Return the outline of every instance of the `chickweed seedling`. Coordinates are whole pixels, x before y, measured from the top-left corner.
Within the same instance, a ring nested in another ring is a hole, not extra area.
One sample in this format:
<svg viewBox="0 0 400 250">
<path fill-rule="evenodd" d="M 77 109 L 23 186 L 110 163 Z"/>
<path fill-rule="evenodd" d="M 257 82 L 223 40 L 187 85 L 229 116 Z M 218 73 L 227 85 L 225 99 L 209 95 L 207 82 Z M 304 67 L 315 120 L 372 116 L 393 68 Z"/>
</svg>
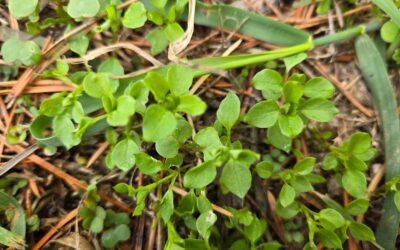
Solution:
<svg viewBox="0 0 400 250">
<path fill-rule="evenodd" d="M 81 144 L 85 137 L 103 131 L 109 146 L 104 162 L 108 169 L 119 170 L 124 177 L 135 169 L 145 178 L 142 186 L 133 186 L 121 181 L 113 187 L 116 192 L 134 199 L 135 204 L 132 216 L 139 216 L 146 212 L 154 216 L 154 224 L 160 224 L 166 233 L 165 249 L 278 249 L 284 247 L 278 241 L 267 241 L 267 219 L 241 204 L 254 190 L 254 175 L 266 185 L 265 189 L 277 197 L 276 206 L 272 208 L 287 225 L 295 218 L 307 225 L 306 236 L 298 234 L 292 237 L 294 242 L 303 243 L 305 249 L 317 249 L 318 242 L 331 249 L 341 249 L 349 237 L 363 241 L 374 241 L 374 235 L 369 227 L 356 221 L 354 217 L 365 214 L 370 204 L 366 196 L 367 183 L 365 172 L 376 154 L 368 134 L 356 133 L 340 145 L 330 147 L 321 164 L 319 155 L 305 156 L 292 147 L 310 122 L 330 122 L 339 111 L 331 101 L 335 88 L 329 81 L 321 77 L 308 78 L 303 74 L 289 74 L 292 68 L 307 58 L 306 51 L 314 45 L 309 41 L 280 51 L 281 57 L 269 52 L 258 55 L 265 61 L 282 58 L 286 68 L 284 76 L 272 69 L 261 69 L 250 82 L 263 98 L 244 111 L 240 98 L 233 89 L 226 94 L 216 110 L 208 108 L 202 97 L 190 93 L 194 77 L 199 76 L 199 70 L 177 64 L 172 64 L 128 80 L 118 80 L 116 76 L 124 75 L 125 71 L 116 55 L 95 63 L 85 63 L 86 70 L 72 72 L 74 68 L 61 58 L 40 77 L 60 80 L 75 87 L 74 91 L 57 93 L 42 102 L 38 111 L 40 116 L 31 130 L 37 139 L 50 127 L 55 137 L 45 143 L 51 153 L 60 144 L 68 149 Z M 17 18 L 29 19 L 26 25 L 28 30 L 38 33 L 48 27 L 66 22 L 65 35 L 87 18 L 96 17 L 102 21 L 89 33 L 80 32 L 70 38 L 67 42 L 73 54 L 83 57 L 87 52 L 92 34 L 111 30 L 110 40 L 116 41 L 121 29 L 139 29 L 149 21 L 157 27 L 145 35 L 151 46 L 151 54 L 156 55 L 165 50 L 169 43 L 181 37 L 184 32 L 177 20 L 187 4 L 186 0 L 169 1 L 163 0 L 134 1 L 124 10 L 117 7 L 120 0 L 73 0 L 55 3 L 58 16 L 37 21 L 39 9 L 37 0 L 9 1 L 10 13 Z M 106 209 L 101 205 L 94 186 L 90 186 L 79 212 L 83 228 L 100 237 L 103 248 L 114 248 L 131 237 L 130 215 Z M 315 190 L 317 185 L 325 185 L 324 172 L 336 174 L 336 180 L 351 197 L 351 201 L 343 207 L 328 197 L 324 200 L 326 207 L 317 211 L 303 200 L 304 194 Z M 13 37 L 3 43 L 1 53 L 5 61 L 19 65 L 33 65 L 40 62 L 40 48 L 36 43 Z M 238 130 L 266 130 L 268 149 L 258 150 L 259 145 L 250 148 L 246 142 L 237 139 Z M 212 200 L 215 194 L 240 202 L 220 204 L 232 217 L 218 215 Z M 398 35 L 398 28 L 388 21 L 381 29 L 382 38 L 392 44 Z M 8 131 L 7 139 L 9 143 L 18 143 L 26 138 L 24 127 L 16 126 Z M 218 67 L 220 62 L 226 68 L 243 66 L 243 62 L 227 64 L 224 57 L 204 63 L 212 67 Z M 393 179 L 385 188 L 395 191 L 395 203 L 400 211 L 400 193 L 397 180 Z M 213 122 L 193 126 L 188 117 L 210 116 Z M 229 60 L 240 60 L 253 65 L 257 60 L 250 56 L 233 56 Z M 319 1 L 318 12 L 323 12 L 331 5 L 331 1 Z M 177 186 L 188 191 L 182 198 L 175 194 Z M 229 230 L 230 239 L 222 239 L 220 232 Z"/>
<path fill-rule="evenodd" d="M 313 157 L 303 157 L 292 167 L 281 169 L 277 163 L 285 161 L 286 157 L 276 149 L 273 154 L 261 157 L 259 153 L 243 147 L 242 142 L 232 140 L 232 135 L 242 120 L 251 126 L 268 130 L 268 143 L 290 153 L 292 140 L 300 134 L 309 120 L 327 122 L 339 111 L 328 99 L 335 93 L 331 82 L 319 77 L 308 80 L 301 74 L 291 75 L 284 84 L 283 78 L 276 70 L 262 70 L 254 76 L 253 83 L 266 99 L 252 106 L 246 114 L 240 115 L 241 101 L 234 92 L 229 92 L 221 102 L 217 111 L 215 124 L 198 130 L 191 141 L 192 129 L 184 115 L 201 116 L 208 106 L 197 96 L 188 94 L 194 77 L 192 69 L 178 65 L 171 66 L 164 72 L 149 72 L 143 79 L 130 82 L 123 91 L 118 90 L 121 82 L 111 79 L 112 75 L 124 73 L 122 67 L 114 57 L 99 64 L 97 71 L 76 73 L 71 76 L 67 66 L 60 61 L 46 74 L 56 77 L 70 79 L 77 87 L 73 92 L 56 94 L 42 103 L 39 111 L 42 115 L 53 118 L 53 129 L 59 140 L 68 148 L 80 143 L 86 131 L 100 121 L 110 125 L 105 134 L 110 147 L 105 160 L 107 166 L 111 169 L 116 167 L 126 173 L 134 167 L 154 181 L 136 188 L 124 183 L 119 183 L 113 188 L 118 192 L 135 197 L 136 204 L 133 215 L 141 215 L 147 207 L 150 192 L 168 186 L 152 207 L 160 221 L 167 226 L 168 237 L 166 249 L 197 245 L 211 250 L 215 245 L 217 215 L 213 210 L 205 190 L 218 180 L 223 194 L 230 193 L 243 200 L 250 190 L 254 172 L 262 178 L 282 183 L 278 193 L 277 214 L 285 220 L 300 214 L 306 215 L 309 228 L 309 247 L 315 246 L 316 239 L 328 247 L 338 247 L 346 238 L 346 229 L 356 236 L 359 225 L 354 222 L 343 223 L 334 228 L 324 226 L 319 214 L 310 210 L 296 198 L 303 193 L 314 191 L 314 186 L 326 180 L 313 172 L 317 159 Z M 369 137 L 362 133 L 357 133 L 340 147 L 333 147 L 324 161 L 324 169 L 336 171 L 346 191 L 359 199 L 336 214 L 345 213 L 348 217 L 365 212 L 369 201 L 360 198 L 365 194 L 365 178 L 359 177 L 360 182 L 345 182 L 349 172 L 356 177 L 362 176 L 366 168 L 366 162 L 374 156 Z M 231 210 L 235 217 L 227 224 L 229 228 L 242 232 L 242 237 L 230 242 L 231 246 L 255 247 L 269 245 L 279 247 L 278 243 L 263 243 L 262 236 L 266 228 L 266 221 L 249 212 L 238 212 Z M 115 225 L 102 226 L 109 213 L 97 204 L 84 208 L 84 226 L 93 232 L 101 233 L 104 246 L 111 246 L 125 239 L 113 237 L 114 233 L 122 229 Z M 79 98 L 85 94 L 103 105 L 104 114 L 92 117 L 84 110 Z M 183 176 L 182 185 L 191 191 L 178 202 L 173 190 L 179 176 Z M 194 237 L 182 238 L 175 229 L 175 220 L 183 220 L 187 230 L 192 233 Z M 197 165 L 188 164 L 183 152 L 188 149 L 196 152 L 200 158 Z M 338 162 L 334 167 L 326 168 L 326 161 L 334 159 Z M 157 155 L 144 151 L 152 145 Z M 361 240 L 374 240 L 368 235 Z M 283 141 L 289 146 L 281 147 Z M 334 241 L 326 241 L 330 236 Z M 163 177 L 158 176 L 162 170 Z"/>
</svg>

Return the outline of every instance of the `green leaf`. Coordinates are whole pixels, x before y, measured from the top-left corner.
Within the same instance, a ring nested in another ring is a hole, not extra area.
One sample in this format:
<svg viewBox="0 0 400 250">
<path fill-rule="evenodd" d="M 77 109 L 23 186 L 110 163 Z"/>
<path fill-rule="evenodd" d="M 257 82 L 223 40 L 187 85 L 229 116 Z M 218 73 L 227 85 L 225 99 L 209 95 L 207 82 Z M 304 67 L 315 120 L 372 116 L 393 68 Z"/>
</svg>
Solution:
<svg viewBox="0 0 400 250">
<path fill-rule="evenodd" d="M 188 188 L 196 188 L 200 189 L 205 187 L 211 183 L 212 183 L 215 178 L 217 173 L 215 164 L 211 161 L 207 161 L 193 168 L 186 172 L 184 176 L 184 186 Z"/>
<path fill-rule="evenodd" d="M 368 200 L 364 198 L 360 198 L 351 202 L 345 207 L 345 211 L 350 214 L 354 216 L 362 215 L 363 214 L 367 211 L 369 206 L 369 202 Z"/>
<path fill-rule="evenodd" d="M 207 107 L 206 103 L 199 98 L 198 96 L 189 95 L 179 96 L 179 103 L 176 109 L 179 112 L 184 112 L 193 116 L 201 115 L 202 114 L 206 111 Z"/>
<path fill-rule="evenodd" d="M 196 195 L 193 193 L 195 192 L 190 192 L 182 198 L 179 202 L 179 204 L 175 211 L 176 211 L 178 216 L 180 217 L 184 217 L 192 215 L 195 211 L 196 207 Z"/>
<path fill-rule="evenodd" d="M 177 128 L 174 133 L 173 135 L 178 142 L 182 144 L 192 136 L 192 128 L 189 122 L 184 119 L 184 118 L 181 117 L 176 120 L 178 121 Z"/>
<path fill-rule="evenodd" d="M 101 236 L 101 243 L 103 247 L 108 248 L 112 248 L 116 246 L 118 242 L 117 238 L 115 236 L 114 230 L 106 230 Z"/>
<path fill-rule="evenodd" d="M 388 21 L 384 23 L 380 31 L 380 34 L 382 38 L 385 42 L 390 43 L 394 42 L 400 31 L 398 26 L 397 26 L 395 22 L 391 21 Z"/>
<path fill-rule="evenodd" d="M 233 243 L 229 248 L 229 250 L 250 250 L 250 247 L 248 242 L 246 241 L 248 240 L 240 239 L 242 240 L 237 240 L 234 242 Z"/>
<path fill-rule="evenodd" d="M 11 218 L 10 225 L 10 231 L 0 226 L 0 244 L 3 244 L 7 246 L 13 247 L 17 249 L 22 249 L 25 243 L 26 225 L 26 218 L 24 210 L 16 199 L 10 195 L 4 192 L 0 192 L 0 210 L 2 211 L 8 209 L 12 209 L 14 213 L 10 214 Z"/>
<path fill-rule="evenodd" d="M 321 229 L 317 231 L 316 235 L 317 237 L 325 247 L 331 248 L 334 249 L 343 249 L 342 247 L 342 243 L 338 235 L 332 231 L 325 229 Z"/>
<path fill-rule="evenodd" d="M 271 241 L 269 242 L 260 244 L 260 249 L 263 250 L 278 250 L 282 249 L 282 245 L 279 242 L 275 241 Z"/>
<path fill-rule="evenodd" d="M 152 29 L 146 36 L 146 41 L 147 39 L 151 46 L 151 53 L 152 55 L 156 55 L 164 51 L 164 49 L 166 49 L 169 44 L 168 38 L 167 37 L 165 33 L 160 29 Z"/>
<path fill-rule="evenodd" d="M 333 230 L 341 227 L 345 225 L 345 220 L 341 214 L 337 211 L 331 208 L 327 208 L 322 210 L 319 212 L 319 218 L 320 222 L 325 229 L 334 231 Z"/>
<path fill-rule="evenodd" d="M 24 245 L 25 243 L 24 239 L 20 236 L 8 230 L 1 226 L 0 227 L 0 244 L 3 245 L 13 248 L 18 249 L 24 249 Z"/>
<path fill-rule="evenodd" d="M 75 139 L 73 134 L 75 129 L 74 125 L 69 117 L 65 115 L 59 115 L 54 118 L 53 123 L 54 135 L 60 139 L 64 146 L 68 149 L 78 144 L 79 144 L 80 140 Z"/>
<path fill-rule="evenodd" d="M 193 81 L 194 73 L 192 69 L 182 65 L 178 64 L 174 64 L 169 67 L 167 74 L 167 80 L 169 88 L 172 94 L 179 96 L 188 94 L 188 93 Z"/>
<path fill-rule="evenodd" d="M 292 218 L 297 215 L 300 211 L 300 209 L 297 203 L 296 202 L 292 202 L 291 204 L 286 207 L 283 207 L 279 201 L 276 206 L 276 209 L 278 216 L 284 219 L 288 219 Z"/>
<path fill-rule="evenodd" d="M 348 160 L 346 160 L 344 164 L 346 168 L 347 168 L 360 171 L 366 171 L 368 168 L 367 164 L 363 161 L 359 159 L 359 158 L 352 155 L 351 155 Z"/>
<path fill-rule="evenodd" d="M 331 120 L 339 111 L 331 102 L 325 99 L 319 98 L 312 98 L 303 103 L 300 108 L 300 112 L 310 119 L 321 122 L 327 122 Z"/>
<path fill-rule="evenodd" d="M 184 241 L 176 231 L 172 223 L 170 221 L 167 225 L 167 232 L 168 238 L 164 249 L 167 250 L 184 250 L 183 246 Z"/>
<path fill-rule="evenodd" d="M 247 208 L 243 208 L 243 209 L 233 211 L 234 217 L 235 218 L 237 219 L 239 223 L 245 226 L 249 226 L 251 223 L 256 217 L 252 215 L 252 214 Z"/>
<path fill-rule="evenodd" d="M 239 117 L 240 111 L 240 101 L 236 94 L 232 92 L 229 92 L 225 98 L 222 101 L 217 111 L 217 119 L 229 132 L 231 129 L 237 121 Z"/>
<path fill-rule="evenodd" d="M 179 143 L 174 136 L 168 136 L 156 141 L 156 150 L 158 154 L 166 158 L 171 158 L 175 157 L 178 153 L 179 147 L 180 147 Z"/>
<path fill-rule="evenodd" d="M 204 213 L 212 210 L 212 206 L 211 202 L 207 199 L 207 197 L 202 194 L 200 194 L 197 199 L 196 205 L 198 210 L 200 213 Z"/>
<path fill-rule="evenodd" d="M 158 173 L 161 169 L 163 165 L 161 161 L 157 160 L 143 152 L 140 152 L 135 155 L 136 160 L 136 164 L 140 171 L 144 174 L 148 175 L 152 175 Z"/>
<path fill-rule="evenodd" d="M 300 134 L 303 130 L 304 126 L 302 119 L 298 115 L 290 116 L 284 115 L 282 115 L 278 117 L 279 127 L 283 135 L 291 138 L 295 137 Z"/>
<path fill-rule="evenodd" d="M 244 198 L 251 186 L 252 177 L 249 169 L 243 165 L 235 161 L 231 160 L 225 165 L 221 175 L 220 181 L 228 190 L 242 199 Z"/>
<path fill-rule="evenodd" d="M 162 14 L 157 10 L 151 10 L 147 12 L 147 16 L 148 20 L 152 22 L 158 26 L 162 26 L 164 24 L 164 20 Z M 160 29 L 155 29 L 158 30 Z"/>
<path fill-rule="evenodd" d="M 296 193 L 310 192 L 314 190 L 314 189 L 310 181 L 304 176 L 298 175 L 289 181 L 289 182 L 291 186 L 295 189 Z"/>
<path fill-rule="evenodd" d="M 136 206 L 133 212 L 133 216 L 137 216 L 141 215 L 146 205 L 146 202 L 145 202 L 148 195 L 148 191 L 144 190 L 145 191 L 139 191 L 136 195 Z"/>
<path fill-rule="evenodd" d="M 177 125 L 177 121 L 173 113 L 167 110 L 163 107 L 159 105 L 154 104 L 149 106 L 144 115 L 143 122 L 143 138 L 147 141 L 153 142 L 158 141 L 172 134 L 175 129 L 176 129 Z"/>
<path fill-rule="evenodd" d="M 103 233 L 101 237 L 101 242 L 103 247 L 110 248 L 112 248 L 116 246 L 118 242 L 125 241 L 129 239 L 131 234 L 130 230 L 128 226 L 124 224 L 120 225 L 118 225 L 113 229 L 108 230 Z"/>
<path fill-rule="evenodd" d="M 95 216 L 91 222 L 90 227 L 90 231 L 96 234 L 101 232 L 103 230 L 104 220 L 106 216 L 106 212 L 105 211 L 102 207 L 98 206 L 96 208 L 96 212 Z"/>
<path fill-rule="evenodd" d="M 201 129 L 196 135 L 194 139 L 194 140 L 200 147 L 205 148 L 218 148 L 223 146 L 220 140 L 217 130 L 213 127 L 208 127 Z"/>
<path fill-rule="evenodd" d="M 130 231 L 129 227 L 125 224 L 121 224 L 116 226 L 114 230 L 114 234 L 119 241 L 125 241 L 129 239 L 130 237 Z"/>
<path fill-rule="evenodd" d="M 279 201 L 283 208 L 285 208 L 287 207 L 294 202 L 296 194 L 295 189 L 291 186 L 289 184 L 285 183 L 282 188 L 279 194 Z"/>
<path fill-rule="evenodd" d="M 396 207 L 399 212 L 400 210 L 400 191 L 396 191 L 394 195 L 394 202 Z"/>
<path fill-rule="evenodd" d="M 338 160 L 335 153 L 331 152 L 325 156 L 323 160 L 322 167 L 325 170 L 329 170 L 337 168 L 337 167 L 339 164 Z"/>
<path fill-rule="evenodd" d="M 351 195 L 357 198 L 361 198 L 365 195 L 367 188 L 367 184 L 365 176 L 362 172 L 356 170 L 346 169 L 342 177 L 342 184 L 345 190 Z"/>
<path fill-rule="evenodd" d="M 281 129 L 280 129 L 278 124 L 275 124 L 275 125 L 268 129 L 267 138 L 268 138 L 267 142 L 271 144 L 277 148 L 282 150 L 286 152 L 289 152 L 291 148 L 292 143 L 292 139 L 282 134 Z"/>
<path fill-rule="evenodd" d="M 268 179 L 272 174 L 274 170 L 275 167 L 273 163 L 268 161 L 265 161 L 258 163 L 255 168 L 256 173 L 262 178 L 264 179 Z"/>
<path fill-rule="evenodd" d="M 279 107 L 275 100 L 268 100 L 267 101 L 263 101 L 258 103 L 251 107 L 251 108 L 248 112 L 244 118 L 244 121 L 249 124 L 259 128 L 267 128 L 271 127 L 277 122 L 279 114 Z"/>
<path fill-rule="evenodd" d="M 317 8 L 317 14 L 324 14 L 328 12 L 331 6 L 331 1 L 333 0 L 320 0 Z"/>
<path fill-rule="evenodd" d="M 17 19 L 22 19 L 20 18 L 26 17 L 32 14 L 35 10 L 38 4 L 38 0 L 10 0 L 8 3 L 8 7 L 11 14 L 12 15 Z"/>
<path fill-rule="evenodd" d="M 375 237 L 373 231 L 367 226 L 363 224 L 356 222 L 351 222 L 349 226 L 350 233 L 355 239 L 363 241 L 374 241 L 375 239 Z"/>
<path fill-rule="evenodd" d="M 283 90 L 283 94 L 285 98 L 285 102 L 293 103 L 297 104 L 302 96 L 304 91 L 304 88 L 300 82 L 294 81 L 289 81 L 284 85 Z"/>
<path fill-rule="evenodd" d="M 119 76 L 124 75 L 124 69 L 120 62 L 117 58 L 113 57 L 111 57 L 107 59 L 103 61 L 102 61 L 97 70 L 98 73 L 109 73 L 110 76 Z M 110 80 L 113 88 L 113 92 L 114 92 L 118 89 L 119 85 L 119 80 L 116 79 L 112 79 Z"/>
<path fill-rule="evenodd" d="M 212 210 L 208 210 L 210 211 L 205 212 L 200 215 L 196 221 L 196 227 L 199 233 L 203 238 L 207 240 L 209 237 L 210 231 L 211 233 L 210 229 L 214 224 L 217 220 L 217 216 L 214 214 Z"/>
<path fill-rule="evenodd" d="M 260 238 L 263 234 L 266 228 L 266 224 L 265 221 L 263 221 L 255 217 L 254 217 L 250 225 L 245 226 L 243 230 L 244 235 L 249 239 L 252 244 L 255 244 Z"/>
<path fill-rule="evenodd" d="M 252 81 L 255 88 L 262 91 L 264 98 L 277 100 L 282 94 L 283 83 L 283 79 L 281 75 L 277 71 L 269 69 L 264 69 L 256 74 L 253 78 Z"/>
<path fill-rule="evenodd" d="M 26 140 L 27 134 L 26 129 L 22 124 L 18 124 L 8 129 L 6 135 L 6 140 L 8 144 L 18 144 Z"/>
<path fill-rule="evenodd" d="M 109 74 L 107 73 L 97 73 L 91 72 L 87 74 L 83 80 L 83 87 L 86 93 L 90 96 L 96 98 L 101 98 L 105 96 L 109 95 L 113 93 L 113 88 L 109 78 Z"/>
<path fill-rule="evenodd" d="M 109 114 L 107 118 L 107 122 L 112 126 L 124 126 L 128 124 L 130 118 L 135 112 L 135 103 L 136 105 L 135 99 L 128 95 L 122 95 L 118 97 L 117 102 L 117 108 Z"/>
<path fill-rule="evenodd" d="M 33 65 L 39 62 L 41 57 L 41 52 L 39 46 L 35 42 L 31 41 L 22 41 L 17 38 L 13 37 L 6 40 L 3 44 L 1 48 L 1 54 L 4 60 L 11 63 L 24 64 L 28 66 Z"/>
<path fill-rule="evenodd" d="M 200 239 L 196 239 L 188 238 L 184 240 L 185 249 L 196 250 L 203 250 L 207 248 L 207 246 L 204 240 Z"/>
<path fill-rule="evenodd" d="M 371 146 L 371 139 L 369 134 L 362 132 L 357 132 L 353 134 L 352 135 L 349 141 L 348 147 L 348 151 L 354 154 L 361 154 L 368 150 Z"/>
<path fill-rule="evenodd" d="M 70 0 L 67 7 L 67 11 L 69 15 L 73 18 L 77 19 L 78 18 L 83 18 L 92 17 L 96 15 L 99 11 L 100 9 L 100 5 L 98 0 L 87 0 L 83 1 L 79 0 Z"/>
<path fill-rule="evenodd" d="M 145 76 L 144 80 L 145 86 L 151 91 L 154 96 L 154 97 L 158 102 L 164 100 L 165 97 L 169 90 L 169 86 L 167 82 L 161 74 L 154 72 L 150 72 Z"/>
<path fill-rule="evenodd" d="M 174 22 L 172 23 L 168 23 L 164 29 L 165 30 L 163 30 L 167 38 L 170 42 L 176 41 L 178 39 L 184 34 L 184 30 L 182 28 L 178 23 Z"/>
<path fill-rule="evenodd" d="M 294 67 L 299 64 L 307 58 L 307 54 L 305 53 L 300 53 L 287 57 L 283 58 L 284 63 L 286 68 L 286 72 L 290 72 L 290 70 Z"/>
<path fill-rule="evenodd" d="M 243 164 L 244 166 L 249 167 L 256 161 L 259 160 L 260 156 L 259 154 L 251 150 L 245 149 L 233 149 L 229 151 L 230 154 L 234 160 L 239 162 Z"/>
<path fill-rule="evenodd" d="M 160 206 L 159 212 L 165 224 L 167 224 L 169 221 L 174 211 L 174 200 L 173 202 L 174 196 L 172 190 L 168 190 L 165 194 L 161 201 Z"/>
<path fill-rule="evenodd" d="M 122 19 L 122 23 L 125 27 L 133 29 L 138 28 L 143 26 L 147 20 L 146 10 L 144 4 L 140 2 L 134 2 L 129 6 L 124 15 Z"/>
<path fill-rule="evenodd" d="M 311 79 L 305 84 L 304 91 L 304 95 L 311 98 L 331 98 L 333 95 L 335 91 L 335 87 L 333 86 L 331 82 L 324 78 L 320 77 L 316 77 Z"/>
<path fill-rule="evenodd" d="M 82 32 L 81 32 L 76 35 L 75 35 L 71 38 L 67 42 L 73 52 L 74 52 L 81 56 L 81 57 L 85 55 L 89 46 L 89 42 L 90 42 L 89 38 Z"/>
<path fill-rule="evenodd" d="M 164 8 L 167 2 L 167 0 L 149 0 L 149 1 L 151 4 L 159 9 L 164 10 Z"/>
<path fill-rule="evenodd" d="M 122 140 L 116 144 L 111 153 L 112 161 L 116 164 L 118 168 L 124 171 L 128 171 L 129 170 L 134 166 L 135 162 L 135 154 L 139 152 L 139 148 L 137 144 L 131 139 L 129 138 L 125 138 L 127 139 Z"/>
<path fill-rule="evenodd" d="M 46 99 L 42 102 L 41 101 L 39 112 L 44 115 L 46 116 L 53 117 L 60 114 L 64 111 L 63 103 L 64 97 L 60 95 L 59 95 Z"/>
<path fill-rule="evenodd" d="M 314 167 L 316 160 L 314 157 L 305 157 L 305 158 L 297 162 L 293 168 L 294 171 L 298 173 L 296 174 L 302 175 L 306 175 L 311 173 Z"/>
</svg>

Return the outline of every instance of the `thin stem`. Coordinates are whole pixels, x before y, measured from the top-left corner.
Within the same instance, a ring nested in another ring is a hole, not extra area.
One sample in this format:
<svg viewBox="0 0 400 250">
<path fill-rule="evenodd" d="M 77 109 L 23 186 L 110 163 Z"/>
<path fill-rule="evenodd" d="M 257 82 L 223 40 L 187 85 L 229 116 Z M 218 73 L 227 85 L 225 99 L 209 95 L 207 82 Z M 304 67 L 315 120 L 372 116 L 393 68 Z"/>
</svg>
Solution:
<svg viewBox="0 0 400 250">
<path fill-rule="evenodd" d="M 315 39 L 314 41 L 314 45 L 317 46 L 321 46 L 339 42 L 357 37 L 360 35 L 364 34 L 366 32 L 371 32 L 376 30 L 380 28 L 381 24 L 378 22 L 373 21 L 367 24 L 360 25 L 334 34 Z"/>
<path fill-rule="evenodd" d="M 177 172 L 173 172 L 173 173 L 155 182 L 145 186 L 140 187 L 136 189 L 135 188 L 135 192 L 144 191 L 149 191 L 156 188 L 158 186 L 165 183 L 169 180 L 176 177 L 177 176 Z"/>
</svg>

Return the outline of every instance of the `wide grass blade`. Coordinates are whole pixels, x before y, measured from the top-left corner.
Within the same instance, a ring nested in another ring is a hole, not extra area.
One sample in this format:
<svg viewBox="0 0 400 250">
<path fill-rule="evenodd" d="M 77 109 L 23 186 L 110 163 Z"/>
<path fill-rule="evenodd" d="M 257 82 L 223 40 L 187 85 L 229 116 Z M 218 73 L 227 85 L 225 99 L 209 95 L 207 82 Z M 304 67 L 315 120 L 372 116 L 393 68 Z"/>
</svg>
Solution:
<svg viewBox="0 0 400 250">
<path fill-rule="evenodd" d="M 386 14 L 390 16 L 395 23 L 400 27 L 400 11 L 393 1 L 391 0 L 373 0 L 371 1 L 386 13 Z"/>
<path fill-rule="evenodd" d="M 307 32 L 295 28 L 291 26 L 254 13 L 227 5 L 219 4 L 207 5 L 199 1 L 195 4 L 197 5 L 195 17 L 195 23 L 198 25 L 202 25 L 210 27 L 227 29 L 250 36 L 263 41 L 282 46 L 289 46 L 301 44 L 307 42 L 310 36 Z M 188 17 L 183 13 L 182 18 Z"/>
<path fill-rule="evenodd" d="M 379 113 L 383 131 L 384 139 L 386 167 L 385 177 L 386 181 L 390 180 L 394 177 L 400 175 L 400 145 L 399 141 L 400 137 L 400 129 L 399 118 L 397 112 L 397 106 L 393 87 L 389 78 L 384 61 L 380 55 L 378 50 L 372 40 L 366 35 L 362 35 L 356 41 L 356 51 L 362 73 L 368 87 L 372 94 L 374 103 Z M 383 213 L 376 232 L 376 238 L 378 243 L 386 249 L 395 249 L 395 244 L 398 233 L 400 215 L 395 206 L 393 198 L 393 193 L 389 193 L 385 199 Z"/>
</svg>

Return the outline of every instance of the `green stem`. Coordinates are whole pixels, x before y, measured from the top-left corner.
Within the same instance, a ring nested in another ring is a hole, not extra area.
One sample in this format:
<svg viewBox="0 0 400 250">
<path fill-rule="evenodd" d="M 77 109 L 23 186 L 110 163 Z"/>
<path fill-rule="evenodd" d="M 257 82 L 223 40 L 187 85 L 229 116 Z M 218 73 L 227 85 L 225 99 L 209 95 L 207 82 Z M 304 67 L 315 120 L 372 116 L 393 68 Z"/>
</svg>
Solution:
<svg viewBox="0 0 400 250">
<path fill-rule="evenodd" d="M 371 32 L 376 30 L 380 28 L 381 24 L 378 22 L 373 21 L 367 24 L 357 26 L 334 34 L 325 36 L 314 40 L 314 45 L 317 46 L 321 46 L 339 42 L 357 37 L 360 35 L 364 34 L 366 32 Z"/>
<path fill-rule="evenodd" d="M 386 55 L 387 58 L 390 58 L 394 52 L 398 47 L 400 44 L 400 34 L 398 34 L 395 39 L 390 45 L 388 48 Z"/>
<path fill-rule="evenodd" d="M 140 187 L 136 189 L 135 188 L 135 192 L 145 191 L 149 191 L 154 189 L 158 186 L 165 183 L 171 179 L 174 178 L 176 178 L 177 174 L 177 172 L 173 172 L 173 173 L 155 182 L 145 186 Z"/>
<path fill-rule="evenodd" d="M 303 52 L 307 51 L 313 48 L 313 44 L 311 40 L 307 42 L 299 45 L 255 54 L 248 54 L 236 55 L 221 57 L 216 57 L 197 59 L 190 61 L 191 63 L 203 66 L 210 67 L 214 67 L 220 69 L 226 70 L 264 62 L 277 59 L 282 58 Z M 204 70 L 195 70 L 195 77 L 210 73 L 208 71 Z"/>
</svg>

